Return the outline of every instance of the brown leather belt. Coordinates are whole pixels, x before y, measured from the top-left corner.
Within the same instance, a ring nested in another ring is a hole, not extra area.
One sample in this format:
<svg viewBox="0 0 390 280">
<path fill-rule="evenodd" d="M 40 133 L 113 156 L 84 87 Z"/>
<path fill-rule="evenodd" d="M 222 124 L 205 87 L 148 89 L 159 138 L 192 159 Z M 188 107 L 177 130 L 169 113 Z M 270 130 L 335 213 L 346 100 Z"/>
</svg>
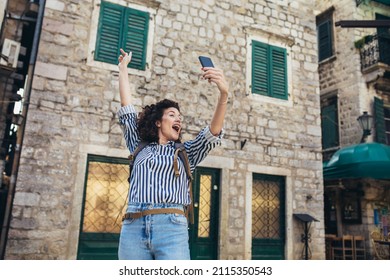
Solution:
<svg viewBox="0 0 390 280">
<path fill-rule="evenodd" d="M 127 219 L 136 219 L 140 218 L 144 216 L 156 214 L 179 214 L 183 215 L 187 217 L 186 213 L 182 210 L 174 208 L 161 208 L 157 209 L 152 209 L 146 210 L 139 212 L 131 213 L 127 213 L 123 215 L 122 220 L 123 221 Z"/>
</svg>

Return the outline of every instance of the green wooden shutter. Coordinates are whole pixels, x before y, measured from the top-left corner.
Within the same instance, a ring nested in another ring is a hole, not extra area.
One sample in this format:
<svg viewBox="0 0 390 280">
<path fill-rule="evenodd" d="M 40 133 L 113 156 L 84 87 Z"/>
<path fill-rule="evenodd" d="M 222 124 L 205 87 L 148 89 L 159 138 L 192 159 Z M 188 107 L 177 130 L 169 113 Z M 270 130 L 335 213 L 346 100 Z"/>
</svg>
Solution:
<svg viewBox="0 0 390 280">
<path fill-rule="evenodd" d="M 331 31 L 332 29 L 331 22 L 332 21 L 328 20 L 318 25 L 318 39 L 319 57 L 319 61 L 321 61 L 331 56 L 332 56 L 332 35 Z"/>
<path fill-rule="evenodd" d="M 130 64 L 130 67 L 138 69 L 143 70 L 145 69 L 146 61 L 147 37 L 148 33 L 149 17 L 149 13 L 144 12 L 135 10 L 130 10 L 130 8 L 127 12 L 127 20 L 125 28 L 126 30 L 126 35 L 124 45 L 123 43 L 124 47 L 127 51 L 130 50 L 132 51 L 132 60 Z"/>
<path fill-rule="evenodd" d="M 390 50 L 389 52 L 390 44 L 390 32 L 389 27 L 383 27 L 381 28 L 377 28 L 378 39 L 379 53 L 379 62 L 382 62 L 386 64 L 390 64 Z M 390 20 L 390 17 L 385 16 L 380 14 L 376 14 L 376 19 L 379 20 Z"/>
<path fill-rule="evenodd" d="M 256 41 L 252 41 L 252 93 L 283 99 L 287 99 L 287 71 L 286 50 L 278 47 L 272 46 Z"/>
<path fill-rule="evenodd" d="M 268 65 L 267 45 L 256 41 L 252 41 L 252 93 L 264 95 L 268 95 L 269 90 L 268 73 L 268 69 L 267 65 Z"/>
<path fill-rule="evenodd" d="M 287 99 L 287 81 L 286 58 L 286 50 L 275 46 L 270 46 L 271 59 L 270 68 L 271 66 L 270 73 L 271 93 L 269 94 L 273 97 L 283 99 Z"/>
<path fill-rule="evenodd" d="M 102 1 L 101 6 L 95 52 L 95 60 L 114 64 L 118 63 L 117 59 L 119 54 L 119 49 L 122 48 L 127 52 L 132 51 L 132 60 L 128 67 L 143 70 L 145 70 L 146 62 L 146 56 L 147 42 L 149 23 L 149 13 Z"/>
<path fill-rule="evenodd" d="M 375 124 L 375 129 L 376 133 L 375 138 L 376 138 L 376 142 L 386 144 L 385 122 L 384 115 L 384 111 L 383 107 L 384 105 L 383 100 L 380 99 L 376 97 L 374 99 L 374 104 Z"/>
<path fill-rule="evenodd" d="M 124 14 L 124 8 L 118 5 L 116 5 L 102 1 L 101 4 L 100 16 L 99 20 L 98 29 L 95 52 L 95 60 L 109 63 L 113 64 L 117 64 L 118 53 L 121 46 L 120 42 L 122 41 L 123 31 L 123 25 L 122 25 Z"/>
<path fill-rule="evenodd" d="M 337 105 L 336 103 L 332 103 L 331 105 L 325 106 L 321 109 L 322 131 L 322 143 L 323 149 L 326 149 L 338 146 L 339 144 L 338 122 L 337 109 Z"/>
</svg>

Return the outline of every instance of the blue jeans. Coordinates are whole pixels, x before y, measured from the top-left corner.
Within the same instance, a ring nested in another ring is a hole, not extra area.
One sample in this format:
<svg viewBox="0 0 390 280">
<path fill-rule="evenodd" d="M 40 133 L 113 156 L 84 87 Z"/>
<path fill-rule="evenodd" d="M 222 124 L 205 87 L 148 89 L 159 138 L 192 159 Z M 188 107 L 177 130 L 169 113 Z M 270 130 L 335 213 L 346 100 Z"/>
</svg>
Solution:
<svg viewBox="0 0 390 280">
<path fill-rule="evenodd" d="M 138 219 L 128 219 L 123 221 L 120 235 L 118 255 L 120 260 L 190 260 L 189 244 L 188 225 L 186 216 L 178 214 L 156 214 L 142 217 Z M 183 210 L 184 206 L 177 204 L 157 204 L 135 203 L 130 203 L 127 208 L 127 212 L 138 212 L 149 209 L 164 208 L 174 208 Z"/>
</svg>

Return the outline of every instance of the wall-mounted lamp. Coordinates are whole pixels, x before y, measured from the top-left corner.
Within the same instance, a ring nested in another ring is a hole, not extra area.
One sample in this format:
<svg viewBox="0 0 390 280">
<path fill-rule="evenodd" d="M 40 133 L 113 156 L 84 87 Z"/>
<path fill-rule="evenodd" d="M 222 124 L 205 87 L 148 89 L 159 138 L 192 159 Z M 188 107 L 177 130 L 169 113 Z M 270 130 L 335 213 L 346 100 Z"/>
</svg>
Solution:
<svg viewBox="0 0 390 280">
<path fill-rule="evenodd" d="M 363 135 L 361 141 L 361 143 L 364 143 L 366 140 L 367 136 L 371 135 L 371 131 L 373 119 L 373 116 L 369 115 L 365 110 L 363 113 L 363 115 L 359 116 L 357 119 L 360 125 L 363 130 Z"/>
<path fill-rule="evenodd" d="M 35 17 L 37 15 L 39 7 L 39 0 L 29 0 L 28 7 L 28 9 L 26 13 L 27 16 Z"/>
</svg>

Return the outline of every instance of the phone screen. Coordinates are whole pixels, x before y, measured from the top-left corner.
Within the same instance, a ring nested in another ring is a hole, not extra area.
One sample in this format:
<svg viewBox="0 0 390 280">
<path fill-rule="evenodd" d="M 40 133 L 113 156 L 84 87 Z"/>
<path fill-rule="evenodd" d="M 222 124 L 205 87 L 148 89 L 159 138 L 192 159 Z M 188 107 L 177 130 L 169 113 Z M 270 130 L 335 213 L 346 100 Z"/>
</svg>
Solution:
<svg viewBox="0 0 390 280">
<path fill-rule="evenodd" d="M 203 56 L 199 56 L 199 60 L 203 68 L 204 67 L 214 67 L 212 60 L 208 57 Z"/>
</svg>

